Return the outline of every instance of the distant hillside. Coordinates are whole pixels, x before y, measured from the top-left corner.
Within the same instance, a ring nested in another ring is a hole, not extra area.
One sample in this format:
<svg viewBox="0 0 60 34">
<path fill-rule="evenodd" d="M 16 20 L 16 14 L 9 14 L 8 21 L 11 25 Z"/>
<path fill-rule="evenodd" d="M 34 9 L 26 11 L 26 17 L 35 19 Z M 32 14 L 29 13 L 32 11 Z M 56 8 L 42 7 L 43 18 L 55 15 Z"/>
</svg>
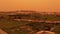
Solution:
<svg viewBox="0 0 60 34">
<path fill-rule="evenodd" d="M 29 10 L 21 10 L 19 11 L 11 11 L 3 12 L 5 11 L 1 12 L 0 13 L 1 14 L 28 14 L 35 13 L 46 14 L 58 15 L 60 15 L 60 12 L 41 12 Z"/>
<path fill-rule="evenodd" d="M 60 14 L 59 13 L 56 13 L 54 12 L 54 13 L 41 12 L 40 14 L 39 12 L 36 11 L 27 11 L 27 10 L 15 11 L 15 12 L 0 12 L 0 16 L 1 18 L 3 17 L 3 18 L 6 18 L 6 19 L 34 19 L 35 20 L 36 19 L 36 20 L 57 20 L 60 21 Z M 1 16 L 2 16 L 2 17 Z"/>
<path fill-rule="evenodd" d="M 44 30 L 54 32 L 58 34 L 59 33 L 60 34 L 60 22 L 53 22 L 55 21 L 60 21 L 60 14 L 58 13 L 54 13 L 40 12 L 40 13 L 36 11 L 32 11 L 20 10 L 22 11 L 17 11 L 13 12 L 15 11 L 11 12 L 0 12 L 0 28 L 7 32 L 9 34 L 34 34 L 42 30 Z M 53 21 L 49 23 L 49 20 L 51 21 Z M 41 19 L 41 23 L 40 21 Z M 46 22 L 47 20 L 47 24 Z"/>
</svg>

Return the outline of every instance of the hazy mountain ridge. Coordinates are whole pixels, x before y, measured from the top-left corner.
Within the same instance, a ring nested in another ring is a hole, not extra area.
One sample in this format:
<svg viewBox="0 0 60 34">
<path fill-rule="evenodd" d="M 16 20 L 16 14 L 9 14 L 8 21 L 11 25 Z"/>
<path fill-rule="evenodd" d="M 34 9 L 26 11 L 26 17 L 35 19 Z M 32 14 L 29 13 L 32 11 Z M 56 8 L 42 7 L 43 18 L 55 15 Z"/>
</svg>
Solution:
<svg viewBox="0 0 60 34">
<path fill-rule="evenodd" d="M 11 11 L 3 12 L 5 11 L 2 12 L 1 10 L 0 14 L 5 14 L 8 13 L 6 14 L 11 13 L 35 13 L 46 14 L 60 14 L 60 12 L 40 12 L 36 11 L 26 10 L 22 10 L 18 11 Z"/>
</svg>

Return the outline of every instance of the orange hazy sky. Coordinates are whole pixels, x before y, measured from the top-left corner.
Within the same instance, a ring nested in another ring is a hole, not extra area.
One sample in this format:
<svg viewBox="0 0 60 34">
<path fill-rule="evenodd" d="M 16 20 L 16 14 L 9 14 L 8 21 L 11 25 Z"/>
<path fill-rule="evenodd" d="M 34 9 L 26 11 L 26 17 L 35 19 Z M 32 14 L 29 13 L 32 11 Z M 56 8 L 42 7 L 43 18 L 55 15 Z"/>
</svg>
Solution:
<svg viewBox="0 0 60 34">
<path fill-rule="evenodd" d="M 19 10 L 23 9 L 26 10 L 35 10 L 45 12 L 59 12 L 60 10 L 60 0 L 0 0 L 0 11 L 6 11 Z"/>
</svg>

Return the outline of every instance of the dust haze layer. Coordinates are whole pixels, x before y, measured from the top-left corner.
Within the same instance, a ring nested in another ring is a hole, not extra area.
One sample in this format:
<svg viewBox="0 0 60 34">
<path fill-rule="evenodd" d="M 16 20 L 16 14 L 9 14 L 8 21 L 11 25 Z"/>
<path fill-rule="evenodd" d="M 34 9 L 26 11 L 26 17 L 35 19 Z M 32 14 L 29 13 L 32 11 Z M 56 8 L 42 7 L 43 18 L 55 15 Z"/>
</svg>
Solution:
<svg viewBox="0 0 60 34">
<path fill-rule="evenodd" d="M 35 10 L 43 12 L 60 12 L 60 0 L 0 0 L 0 11 L 10 11 L 19 10 L 23 10 L 21 9 L 26 10 Z"/>
</svg>

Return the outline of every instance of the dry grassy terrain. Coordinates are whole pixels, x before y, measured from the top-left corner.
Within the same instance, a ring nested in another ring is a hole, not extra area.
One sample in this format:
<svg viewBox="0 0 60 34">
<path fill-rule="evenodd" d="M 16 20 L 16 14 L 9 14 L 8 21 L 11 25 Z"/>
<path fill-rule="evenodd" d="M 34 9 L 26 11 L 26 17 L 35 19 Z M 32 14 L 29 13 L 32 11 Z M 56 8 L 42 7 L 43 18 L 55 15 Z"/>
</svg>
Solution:
<svg viewBox="0 0 60 34">
<path fill-rule="evenodd" d="M 1 29 L 7 33 L 10 34 L 36 34 L 38 32 L 43 30 L 53 32 L 57 34 L 60 34 L 60 15 L 58 14 L 47 14 L 43 13 L 43 14 L 36 12 L 26 12 L 22 11 L 24 12 L 5 12 L 7 13 L 4 12 L 0 13 L 0 29 Z M 54 20 L 55 22 L 53 22 Z M 40 22 L 40 20 L 41 20 L 41 21 Z M 52 22 L 49 22 L 50 21 Z M 56 21 L 57 21 L 58 22 L 56 22 Z"/>
</svg>

